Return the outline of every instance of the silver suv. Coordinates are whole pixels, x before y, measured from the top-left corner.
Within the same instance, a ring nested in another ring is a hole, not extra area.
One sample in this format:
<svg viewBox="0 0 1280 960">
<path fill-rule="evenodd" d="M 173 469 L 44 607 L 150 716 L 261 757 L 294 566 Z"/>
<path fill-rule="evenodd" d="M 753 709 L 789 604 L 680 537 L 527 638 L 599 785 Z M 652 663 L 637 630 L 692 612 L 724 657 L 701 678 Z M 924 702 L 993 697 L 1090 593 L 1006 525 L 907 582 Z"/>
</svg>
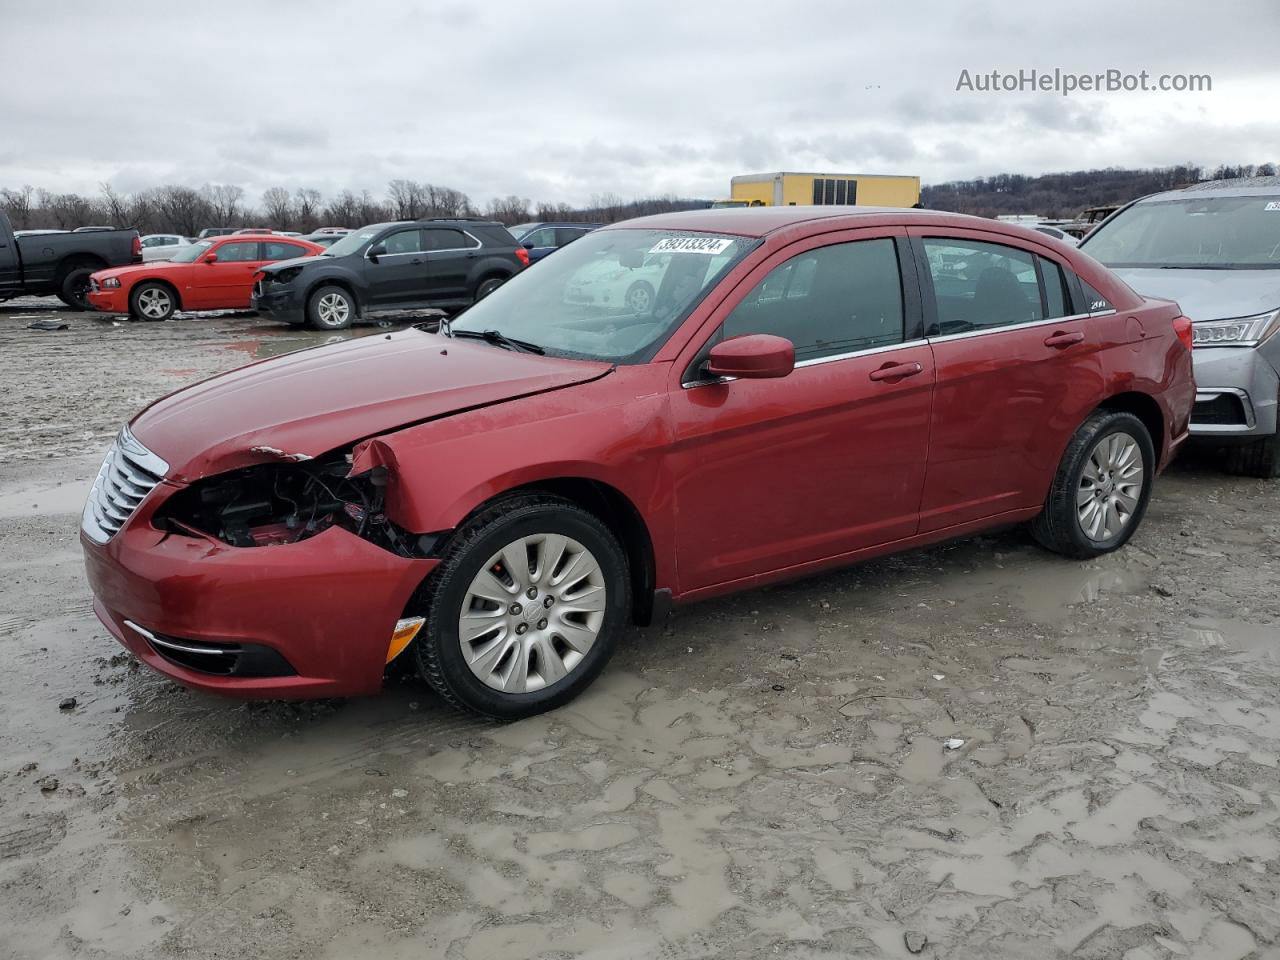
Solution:
<svg viewBox="0 0 1280 960">
<path fill-rule="evenodd" d="M 1118 210 L 1080 244 L 1082 250 L 1112 269 L 1140 294 L 1175 300 L 1194 322 L 1194 370 L 1198 391 L 1190 425 L 1193 436 L 1226 445 L 1228 468 L 1240 474 L 1271 478 L 1280 475 L 1280 440 L 1277 436 L 1277 404 L 1280 393 L 1280 316 L 1280 176 L 1203 182 L 1183 189 L 1149 196 Z"/>
</svg>

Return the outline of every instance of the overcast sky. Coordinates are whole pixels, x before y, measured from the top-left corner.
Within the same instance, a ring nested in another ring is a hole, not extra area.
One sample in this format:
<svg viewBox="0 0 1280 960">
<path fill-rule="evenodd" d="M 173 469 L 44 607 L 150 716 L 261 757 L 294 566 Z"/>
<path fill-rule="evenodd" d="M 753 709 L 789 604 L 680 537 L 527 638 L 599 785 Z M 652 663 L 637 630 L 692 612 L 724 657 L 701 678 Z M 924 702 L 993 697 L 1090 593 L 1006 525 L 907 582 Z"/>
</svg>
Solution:
<svg viewBox="0 0 1280 960">
<path fill-rule="evenodd" d="M 103 180 L 126 192 L 167 182 L 239 184 L 254 203 L 272 185 L 385 192 L 387 180 L 403 177 L 459 188 L 481 203 L 496 194 L 584 204 L 593 194 L 722 196 L 734 174 L 784 169 L 920 175 L 926 183 L 1003 172 L 1035 173 L 1092 167 L 1279 161 L 1280 1 L 1135 3 L 891 2 L 559 2 L 555 0 L 414 3 L 355 0 L 85 3 L 0 0 L 0 187 L 29 184 L 55 191 L 94 192 Z M 1212 93 L 957 93 L 959 73 L 1057 68 L 1077 73 L 1116 70 L 1212 75 Z"/>
</svg>

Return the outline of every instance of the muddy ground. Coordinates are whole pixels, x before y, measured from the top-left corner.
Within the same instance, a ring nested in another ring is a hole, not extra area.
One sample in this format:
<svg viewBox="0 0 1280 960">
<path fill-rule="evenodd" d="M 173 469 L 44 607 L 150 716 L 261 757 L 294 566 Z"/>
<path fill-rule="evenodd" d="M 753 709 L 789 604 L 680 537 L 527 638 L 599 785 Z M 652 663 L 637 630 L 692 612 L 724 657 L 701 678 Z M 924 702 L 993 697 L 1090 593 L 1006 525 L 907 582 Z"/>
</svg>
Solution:
<svg viewBox="0 0 1280 960">
<path fill-rule="evenodd" d="M 31 302 L 0 306 L 0 786 L 0 956 L 28 958 L 662 958 L 1055 958 L 1280 957 L 1280 596 L 1280 486 L 1223 476 L 1210 457 L 1182 461 L 1160 481 L 1145 524 L 1129 548 L 1095 563 L 1075 563 L 1041 552 L 1017 529 L 678 611 L 667 626 L 632 632 L 601 681 L 571 707 L 505 728 L 455 715 L 416 680 L 396 680 L 382 696 L 362 701 L 248 705 L 187 692 L 135 665 L 92 617 L 77 541 L 78 508 L 105 446 L 125 418 L 151 398 L 211 372 L 323 339 L 244 315 L 120 325 Z M 69 330 L 37 333 L 30 320 L 65 315 Z"/>
</svg>

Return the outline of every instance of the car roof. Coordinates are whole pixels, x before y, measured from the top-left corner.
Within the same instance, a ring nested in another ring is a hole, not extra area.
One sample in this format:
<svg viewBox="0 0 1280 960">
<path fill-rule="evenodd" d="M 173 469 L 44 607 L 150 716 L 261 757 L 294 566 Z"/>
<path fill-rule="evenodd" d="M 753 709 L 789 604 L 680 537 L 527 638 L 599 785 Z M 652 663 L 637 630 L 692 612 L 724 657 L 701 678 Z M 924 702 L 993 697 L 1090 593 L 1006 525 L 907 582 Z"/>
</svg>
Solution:
<svg viewBox="0 0 1280 960">
<path fill-rule="evenodd" d="M 1019 236 L 1026 234 L 1003 222 L 968 215 L 921 209 L 861 206 L 788 206 L 706 209 L 659 214 L 632 219 L 607 226 L 602 229 L 659 229 L 700 231 L 760 237 L 801 224 L 824 221 L 837 221 L 830 225 L 832 229 L 838 228 L 841 220 L 848 221 L 848 226 L 915 225 L 980 227 L 985 230 Z"/>
<path fill-rule="evenodd" d="M 1174 200 L 1188 199 L 1188 194 L 1195 196 L 1206 194 L 1227 197 L 1274 196 L 1280 193 L 1280 176 L 1258 176 L 1204 181 L 1174 190 L 1153 194 L 1142 198 L 1136 203 L 1159 202 Z"/>
</svg>

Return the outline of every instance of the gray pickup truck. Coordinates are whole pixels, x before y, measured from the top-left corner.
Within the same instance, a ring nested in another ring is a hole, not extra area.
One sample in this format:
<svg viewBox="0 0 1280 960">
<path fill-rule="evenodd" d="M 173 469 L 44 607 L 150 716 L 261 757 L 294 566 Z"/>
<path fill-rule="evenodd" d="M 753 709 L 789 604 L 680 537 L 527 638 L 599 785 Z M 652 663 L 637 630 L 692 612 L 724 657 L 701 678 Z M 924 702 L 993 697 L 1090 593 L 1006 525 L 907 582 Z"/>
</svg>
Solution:
<svg viewBox="0 0 1280 960">
<path fill-rule="evenodd" d="M 90 275 L 98 270 L 142 262 L 140 235 L 136 229 L 116 229 L 81 232 L 52 233 L 15 237 L 8 217 L 0 211 L 0 302 L 22 295 L 33 296 L 56 295 L 67 305 L 80 309 L 90 309 L 85 296 L 89 286 Z"/>
</svg>

